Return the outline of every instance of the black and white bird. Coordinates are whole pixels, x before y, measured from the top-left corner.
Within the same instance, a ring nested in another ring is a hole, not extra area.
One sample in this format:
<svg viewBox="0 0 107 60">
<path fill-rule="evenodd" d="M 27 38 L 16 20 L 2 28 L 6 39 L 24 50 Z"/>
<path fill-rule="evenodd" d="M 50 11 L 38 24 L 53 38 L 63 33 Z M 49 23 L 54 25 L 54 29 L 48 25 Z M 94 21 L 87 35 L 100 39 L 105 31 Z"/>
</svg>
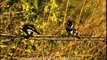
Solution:
<svg viewBox="0 0 107 60">
<path fill-rule="evenodd" d="M 66 23 L 65 27 L 67 32 L 68 32 L 69 37 L 70 35 L 73 36 L 77 37 L 79 40 L 80 38 L 78 35 L 78 31 L 75 29 L 72 21 L 68 20 Z"/>
<path fill-rule="evenodd" d="M 32 37 L 34 32 L 38 34 L 40 34 L 36 29 L 33 24 L 24 24 L 22 30 L 23 31 L 24 31 L 26 35 L 24 36 L 27 38 L 29 38 L 31 35 Z"/>
</svg>

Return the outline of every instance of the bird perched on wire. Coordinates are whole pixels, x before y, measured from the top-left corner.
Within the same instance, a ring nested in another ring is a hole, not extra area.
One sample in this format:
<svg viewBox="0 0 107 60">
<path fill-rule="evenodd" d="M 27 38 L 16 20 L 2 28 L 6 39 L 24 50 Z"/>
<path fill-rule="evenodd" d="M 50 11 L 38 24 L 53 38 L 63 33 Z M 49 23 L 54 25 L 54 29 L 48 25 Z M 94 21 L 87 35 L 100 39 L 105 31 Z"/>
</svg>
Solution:
<svg viewBox="0 0 107 60">
<path fill-rule="evenodd" d="M 25 32 L 26 36 L 24 37 L 29 38 L 31 35 L 32 37 L 34 32 L 38 34 L 40 34 L 36 29 L 33 24 L 24 24 L 22 30 L 23 31 Z"/>
<path fill-rule="evenodd" d="M 68 20 L 66 23 L 65 27 L 67 32 L 68 32 L 69 37 L 70 35 L 73 36 L 77 37 L 79 40 L 80 38 L 78 35 L 78 31 L 74 28 L 73 21 Z"/>
</svg>

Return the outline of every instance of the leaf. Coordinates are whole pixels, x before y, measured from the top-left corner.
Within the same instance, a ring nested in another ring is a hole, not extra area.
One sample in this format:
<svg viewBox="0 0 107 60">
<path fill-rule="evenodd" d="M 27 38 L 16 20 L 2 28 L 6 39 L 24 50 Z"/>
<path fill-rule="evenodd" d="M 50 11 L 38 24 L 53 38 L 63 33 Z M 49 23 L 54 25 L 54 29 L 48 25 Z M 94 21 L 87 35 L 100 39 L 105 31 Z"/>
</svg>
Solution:
<svg viewBox="0 0 107 60">
<path fill-rule="evenodd" d="M 55 54 L 55 56 L 61 56 L 61 54 L 58 50 Z"/>
<path fill-rule="evenodd" d="M 45 23 L 44 21 L 42 28 L 46 27 L 47 25 L 46 21 Z"/>
<path fill-rule="evenodd" d="M 8 47 L 5 45 L 0 45 L 1 49 L 2 48 Z"/>
<path fill-rule="evenodd" d="M 70 41 L 72 42 L 69 42 L 68 46 L 71 47 L 74 45 L 74 42 Z"/>
<path fill-rule="evenodd" d="M 22 40 L 23 43 L 26 44 L 27 44 L 26 40 Z"/>
<path fill-rule="evenodd" d="M 13 53 L 8 53 L 8 55 L 12 56 Z"/>
<path fill-rule="evenodd" d="M 55 0 L 52 0 L 52 4 L 54 8 L 57 8 L 59 6 L 57 5 Z"/>
<path fill-rule="evenodd" d="M 28 11 L 30 7 L 30 4 L 27 2 L 23 0 L 22 2 L 25 4 L 22 4 L 22 7 L 24 11 Z"/>
<path fill-rule="evenodd" d="M 31 45 L 33 45 L 34 44 L 34 40 L 30 40 Z"/>
<path fill-rule="evenodd" d="M 62 30 L 61 33 L 61 35 L 65 35 L 66 34 L 66 30 Z"/>
<path fill-rule="evenodd" d="M 34 0 L 34 5 L 37 10 L 38 10 L 38 0 Z"/>
<path fill-rule="evenodd" d="M 31 49 L 26 49 L 25 51 L 29 53 L 31 53 Z"/>
<path fill-rule="evenodd" d="M 47 13 L 48 11 L 48 6 L 45 6 L 44 8 L 44 12 Z"/>
<path fill-rule="evenodd" d="M 21 25 L 24 25 L 24 22 L 20 22 Z"/>
<path fill-rule="evenodd" d="M 77 55 L 78 55 L 77 51 L 74 51 L 74 54 Z"/>
<path fill-rule="evenodd" d="M 14 45 L 12 46 L 10 47 L 12 48 L 16 48 L 16 46 Z"/>
<path fill-rule="evenodd" d="M 53 21 L 57 21 L 57 17 L 56 17 L 55 13 L 53 13 L 52 20 Z"/>
</svg>

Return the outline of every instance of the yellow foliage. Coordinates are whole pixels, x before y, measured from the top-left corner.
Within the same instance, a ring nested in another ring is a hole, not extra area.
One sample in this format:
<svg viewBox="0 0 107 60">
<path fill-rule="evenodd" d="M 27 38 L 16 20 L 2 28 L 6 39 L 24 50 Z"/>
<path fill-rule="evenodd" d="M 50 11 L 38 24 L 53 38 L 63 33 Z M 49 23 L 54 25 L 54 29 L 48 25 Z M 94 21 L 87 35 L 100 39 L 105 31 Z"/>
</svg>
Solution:
<svg viewBox="0 0 107 60">
<path fill-rule="evenodd" d="M 28 11 L 30 6 L 29 7 L 28 3 L 26 3 L 22 5 L 23 9 L 23 10 Z"/>
<path fill-rule="evenodd" d="M 61 52 L 57 51 L 55 54 L 55 56 L 61 57 L 59 56 L 61 56 Z"/>
<path fill-rule="evenodd" d="M 101 37 L 106 36 L 106 8 L 106 4 L 105 0 L 86 0 L 88 1 L 82 0 L 74 0 L 76 1 L 66 0 L 61 1 L 55 0 L 51 0 L 47 1 L 41 0 L 20 0 L 17 2 L 13 2 L 15 3 L 10 6 L 10 3 L 13 1 L 9 2 L 4 0 L 0 2 L 0 14 L 1 22 L 0 29 L 0 33 L 14 34 L 25 35 L 23 31 L 19 28 L 22 28 L 24 24 L 29 23 L 31 23 L 35 25 L 36 22 L 37 24 L 38 25 L 34 27 L 40 32 L 43 32 L 43 34 L 50 35 L 66 35 L 67 37 L 67 33 L 65 28 L 64 23 L 69 19 L 74 21 L 75 28 L 78 30 L 79 36 L 86 36 L 86 38 L 81 38 L 81 42 L 77 40 L 78 43 L 72 42 L 74 41 L 69 41 L 65 42 L 62 44 L 62 42 L 51 42 L 45 39 L 46 43 L 41 44 L 42 40 L 40 43 L 34 44 L 37 43 L 33 40 L 30 40 L 30 37 L 28 40 L 24 39 L 23 39 L 21 44 L 16 45 L 18 39 L 20 39 L 20 37 L 16 38 L 12 37 L 14 38 L 0 38 L 0 40 L 4 40 L 2 41 L 4 42 L 0 41 L 0 45 L 2 52 L 0 55 L 4 58 L 6 57 L 7 58 L 11 56 L 8 56 L 13 54 L 12 51 L 14 52 L 15 51 L 11 49 L 15 49 L 18 45 L 18 49 L 16 49 L 16 52 L 15 52 L 13 57 L 17 56 L 23 56 L 23 54 L 26 55 L 25 53 L 21 54 L 19 53 L 26 51 L 24 52 L 32 53 L 28 56 L 34 56 L 34 57 L 43 55 L 41 54 L 42 50 L 44 55 L 57 56 L 63 56 L 61 55 L 70 56 L 74 55 L 78 56 L 78 54 L 86 54 L 86 53 L 94 55 L 95 53 L 96 55 L 96 57 L 95 58 L 100 57 L 98 56 L 105 58 L 106 55 L 105 50 L 106 52 L 106 47 L 103 47 L 106 45 L 105 42 L 100 42 L 102 41 L 96 42 L 91 41 L 92 38 L 87 38 L 87 36 L 90 37 L 94 36 L 98 37 L 103 36 Z M 107 38 L 99 38 L 95 40 L 104 40 Z M 63 39 L 62 36 L 60 37 L 58 37 L 59 40 L 59 38 Z M 7 40 L 11 40 L 7 42 L 4 41 Z M 39 5 L 39 2 L 43 2 L 41 3 Z M 88 59 L 83 59 L 86 60 L 90 60 Z M 40 38 L 44 38 L 46 37 L 42 37 Z M 51 38 L 53 39 L 54 37 Z M 106 59 L 101 59 L 104 60 Z M 52 37 L 48 37 L 50 38 Z M 65 37 L 64 39 L 66 39 Z M 62 45 L 60 45 L 61 43 Z M 92 59 L 94 60 L 96 59 Z M 94 3 L 95 2 L 97 3 Z M 82 4 L 79 4 L 80 3 Z M 31 46 L 32 45 L 34 46 Z M 33 49 L 34 48 L 36 49 Z"/>
<path fill-rule="evenodd" d="M 8 47 L 5 45 L 0 45 L 1 48 Z"/>
<path fill-rule="evenodd" d="M 57 8 L 59 6 L 57 5 L 55 0 L 52 0 L 52 4 L 54 8 Z"/>
<path fill-rule="evenodd" d="M 33 45 L 34 44 L 34 40 L 30 40 L 31 45 Z"/>
<path fill-rule="evenodd" d="M 16 46 L 14 45 L 12 45 L 11 48 L 16 48 Z"/>
<path fill-rule="evenodd" d="M 67 33 L 66 30 L 62 30 L 61 33 L 61 35 L 65 35 Z"/>
<path fill-rule="evenodd" d="M 27 44 L 27 43 L 26 39 L 21 41 L 25 44 Z"/>
<path fill-rule="evenodd" d="M 52 21 L 56 22 L 57 20 L 57 18 L 55 14 L 53 14 L 52 18 L 51 16 L 52 20 Z"/>
<path fill-rule="evenodd" d="M 31 49 L 26 49 L 25 51 L 29 53 L 31 53 Z"/>
<path fill-rule="evenodd" d="M 45 6 L 44 9 L 44 13 L 47 13 L 48 11 L 48 6 Z"/>
<path fill-rule="evenodd" d="M 69 41 L 68 47 L 72 47 L 74 44 L 75 43 L 71 41 L 70 43 Z"/>
<path fill-rule="evenodd" d="M 74 54 L 77 55 L 78 55 L 77 51 L 74 51 Z"/>
</svg>

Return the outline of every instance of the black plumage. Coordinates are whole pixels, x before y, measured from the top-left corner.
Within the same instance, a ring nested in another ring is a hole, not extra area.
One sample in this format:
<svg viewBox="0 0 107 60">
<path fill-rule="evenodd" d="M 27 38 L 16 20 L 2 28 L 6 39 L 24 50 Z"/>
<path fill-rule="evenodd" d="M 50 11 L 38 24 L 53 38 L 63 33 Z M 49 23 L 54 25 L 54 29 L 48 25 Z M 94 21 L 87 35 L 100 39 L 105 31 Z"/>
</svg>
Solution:
<svg viewBox="0 0 107 60">
<path fill-rule="evenodd" d="M 67 31 L 69 36 L 72 35 L 70 36 L 74 36 L 78 38 L 79 40 L 80 38 L 78 35 L 78 31 L 75 29 L 72 21 L 68 20 L 66 23 L 66 27 L 65 25 L 66 31 Z"/>
<path fill-rule="evenodd" d="M 27 24 L 23 25 L 23 26 L 22 30 L 26 33 L 26 37 L 34 36 L 33 35 L 34 31 L 35 33 L 40 34 L 36 29 L 33 24 Z"/>
</svg>

